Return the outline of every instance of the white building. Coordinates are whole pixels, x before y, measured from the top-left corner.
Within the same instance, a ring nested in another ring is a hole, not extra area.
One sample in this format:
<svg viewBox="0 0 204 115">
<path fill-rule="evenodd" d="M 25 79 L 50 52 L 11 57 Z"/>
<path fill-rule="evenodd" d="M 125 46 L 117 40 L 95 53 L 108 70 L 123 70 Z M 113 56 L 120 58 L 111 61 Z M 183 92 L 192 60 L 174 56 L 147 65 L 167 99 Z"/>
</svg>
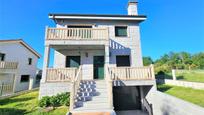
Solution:
<svg viewBox="0 0 204 115">
<path fill-rule="evenodd" d="M 40 98 L 44 96 L 49 96 L 64 92 L 71 92 L 70 101 L 70 111 L 73 113 L 77 112 L 106 111 L 111 111 L 115 110 L 118 113 L 131 110 L 147 113 L 146 111 L 151 112 L 150 106 L 147 101 L 146 96 L 150 94 L 150 90 L 154 91 L 155 82 L 153 66 L 143 67 L 140 39 L 140 28 L 139 24 L 145 20 L 146 16 L 137 14 L 137 1 L 129 1 L 128 6 L 128 15 L 100 15 L 92 14 L 94 15 L 78 14 L 49 14 L 49 18 L 53 20 L 56 24 L 56 27 L 52 28 L 47 27 L 46 29 L 45 46 L 43 72 L 40 89 Z M 52 69 L 49 65 L 50 48 L 54 49 L 54 63 Z"/>
<path fill-rule="evenodd" d="M 35 87 L 35 80 L 37 68 L 37 62 L 40 57 L 40 55 L 33 49 L 21 39 L 18 39 L 14 40 L 0 40 L 0 86 L 3 82 L 4 85 L 9 84 L 13 84 L 13 86 L 12 87 L 14 92 L 31 89 L 34 87 Z"/>
</svg>

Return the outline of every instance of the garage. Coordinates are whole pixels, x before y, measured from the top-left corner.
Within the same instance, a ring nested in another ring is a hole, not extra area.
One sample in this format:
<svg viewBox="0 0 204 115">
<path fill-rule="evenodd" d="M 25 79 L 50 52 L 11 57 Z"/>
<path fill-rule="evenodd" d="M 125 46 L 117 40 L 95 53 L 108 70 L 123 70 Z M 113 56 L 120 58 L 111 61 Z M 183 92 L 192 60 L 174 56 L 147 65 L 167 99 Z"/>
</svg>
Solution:
<svg viewBox="0 0 204 115">
<path fill-rule="evenodd" d="M 135 86 L 115 86 L 117 87 L 113 87 L 113 102 L 115 111 L 119 111 L 134 110 L 141 110 L 141 100 L 140 91 L 139 87 Z"/>
</svg>

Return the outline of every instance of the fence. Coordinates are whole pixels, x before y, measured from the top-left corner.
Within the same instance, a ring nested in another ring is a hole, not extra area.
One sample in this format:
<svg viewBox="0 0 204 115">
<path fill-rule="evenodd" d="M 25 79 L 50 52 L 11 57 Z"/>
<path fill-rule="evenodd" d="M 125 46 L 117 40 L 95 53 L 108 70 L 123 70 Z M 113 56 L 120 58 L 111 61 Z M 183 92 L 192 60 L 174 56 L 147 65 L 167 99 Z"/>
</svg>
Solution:
<svg viewBox="0 0 204 115">
<path fill-rule="evenodd" d="M 13 93 L 13 84 L 11 83 L 4 83 L 4 82 L 0 84 L 0 96 L 9 94 Z"/>
</svg>

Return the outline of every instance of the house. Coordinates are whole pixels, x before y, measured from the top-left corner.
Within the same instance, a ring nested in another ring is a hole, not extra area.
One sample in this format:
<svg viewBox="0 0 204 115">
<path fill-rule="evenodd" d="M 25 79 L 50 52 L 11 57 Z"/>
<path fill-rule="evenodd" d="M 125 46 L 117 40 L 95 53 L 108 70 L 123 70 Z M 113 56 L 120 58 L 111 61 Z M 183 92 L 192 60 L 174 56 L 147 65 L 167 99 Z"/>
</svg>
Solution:
<svg viewBox="0 0 204 115">
<path fill-rule="evenodd" d="M 2 85 L 2 84 L 6 87 L 8 87 L 4 89 L 12 89 L 11 93 L 12 92 L 16 92 L 24 90 L 33 89 L 31 88 L 35 87 L 35 80 L 37 68 L 37 62 L 40 57 L 40 55 L 32 48 L 21 39 L 16 39 L 14 40 L 0 40 L 0 85 Z"/>
<path fill-rule="evenodd" d="M 108 15 L 86 14 L 57 14 L 55 13 L 49 14 L 49 18 L 53 20 L 56 24 L 56 27 L 46 27 L 45 40 L 45 46 L 43 70 L 40 88 L 40 93 L 39 97 L 56 95 L 56 94 L 64 92 L 70 92 L 70 112 L 73 114 L 91 112 L 115 112 L 119 115 L 127 114 L 129 112 L 137 112 L 145 115 L 152 112 L 151 106 L 148 101 L 147 96 L 152 94 L 155 90 L 155 78 L 153 65 L 146 67 L 143 66 L 140 38 L 140 28 L 139 24 L 145 20 L 146 20 L 146 16 L 142 15 L 138 15 L 137 8 L 137 1 L 130 0 L 127 7 L 128 11 L 128 15 Z M 49 66 L 50 49 L 54 50 L 54 61 L 53 68 Z"/>
</svg>

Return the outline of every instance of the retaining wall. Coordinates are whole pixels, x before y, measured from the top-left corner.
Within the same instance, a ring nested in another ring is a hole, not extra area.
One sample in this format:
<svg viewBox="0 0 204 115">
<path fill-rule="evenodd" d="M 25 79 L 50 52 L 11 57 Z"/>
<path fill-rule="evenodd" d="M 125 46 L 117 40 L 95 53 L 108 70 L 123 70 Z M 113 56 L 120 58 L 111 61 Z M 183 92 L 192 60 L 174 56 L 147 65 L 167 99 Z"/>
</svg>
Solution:
<svg viewBox="0 0 204 115">
<path fill-rule="evenodd" d="M 163 83 L 169 85 L 173 85 L 177 86 L 188 87 L 196 89 L 203 89 L 204 91 L 204 83 L 193 82 L 181 81 L 177 80 L 163 79 L 159 79 L 158 78 L 157 83 Z"/>
</svg>

